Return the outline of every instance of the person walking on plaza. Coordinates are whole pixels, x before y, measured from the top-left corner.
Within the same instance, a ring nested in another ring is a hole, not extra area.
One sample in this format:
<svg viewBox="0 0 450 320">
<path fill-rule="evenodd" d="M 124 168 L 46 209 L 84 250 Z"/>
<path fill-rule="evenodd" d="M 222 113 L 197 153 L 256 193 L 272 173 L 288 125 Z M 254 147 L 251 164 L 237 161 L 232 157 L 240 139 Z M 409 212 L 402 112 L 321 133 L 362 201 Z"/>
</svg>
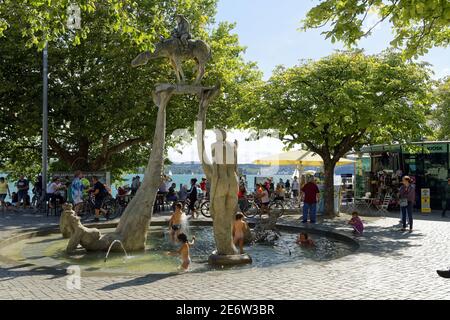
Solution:
<svg viewBox="0 0 450 320">
<path fill-rule="evenodd" d="M 4 177 L 0 177 L 0 207 L 5 208 L 6 208 L 6 204 L 5 200 L 7 195 L 11 197 L 11 193 L 9 188 L 8 183 Z"/>
<path fill-rule="evenodd" d="M 310 218 L 310 223 L 316 223 L 316 216 L 317 204 L 320 198 L 320 192 L 317 186 L 314 181 L 314 177 L 308 176 L 307 182 L 301 190 L 304 204 L 303 207 L 303 216 L 302 223 L 306 223 L 308 219 L 308 213 Z"/>
<path fill-rule="evenodd" d="M 402 180 L 403 185 L 399 188 L 399 194 L 400 204 L 402 216 L 402 231 L 406 231 L 406 218 L 408 215 L 409 232 L 412 232 L 413 228 L 413 207 L 415 203 L 415 189 L 411 182 L 411 178 L 408 176 L 404 176 Z"/>
<path fill-rule="evenodd" d="M 39 202 L 42 196 L 42 177 L 40 174 L 36 179 L 36 181 L 32 190 L 33 194 L 35 195 Z"/>
<path fill-rule="evenodd" d="M 450 177 L 449 177 L 446 185 L 443 189 L 444 193 L 442 203 L 443 210 L 442 213 L 442 217 L 446 217 L 446 211 L 449 210 L 450 210 Z"/>
<path fill-rule="evenodd" d="M 131 188 L 131 195 L 134 196 L 141 185 L 140 176 L 137 176 L 132 179 Z"/>
<path fill-rule="evenodd" d="M 210 192 L 211 188 L 211 184 L 209 180 L 206 180 L 205 189 L 206 189 L 205 198 L 209 200 Z"/>
<path fill-rule="evenodd" d="M 87 198 L 89 193 L 90 187 L 91 189 L 91 184 L 88 178 L 84 175 L 83 176 L 80 180 L 83 185 L 83 198 Z"/>
<path fill-rule="evenodd" d="M 95 206 L 94 204 L 95 211 L 95 215 L 94 222 L 98 222 L 99 221 L 100 213 L 101 208 L 104 200 L 108 193 L 108 192 L 104 184 L 100 182 L 96 176 L 92 176 L 93 188 L 93 194 L 95 198 Z M 108 219 L 108 212 L 106 218 Z"/>
<path fill-rule="evenodd" d="M 81 180 L 83 176 L 81 171 L 76 171 L 74 175 L 74 178 L 71 184 L 71 189 L 70 187 L 71 193 L 71 197 L 74 204 L 74 211 L 79 215 L 80 211 L 83 201 L 83 192 L 84 186 L 81 181 Z"/>
<path fill-rule="evenodd" d="M 288 178 L 285 183 L 285 188 L 286 192 L 290 192 L 290 188 L 291 186 L 290 181 Z"/>
<path fill-rule="evenodd" d="M 195 203 L 197 200 L 197 193 L 198 195 L 197 186 L 197 179 L 193 178 L 192 180 L 191 178 L 191 188 L 188 192 L 189 205 L 188 208 L 190 213 L 192 214 L 192 218 L 196 219 L 196 214 Z"/>
<path fill-rule="evenodd" d="M 294 198 L 297 198 L 299 195 L 300 186 L 298 180 L 297 176 L 295 176 L 291 186 L 291 188 L 293 195 Z"/>
<path fill-rule="evenodd" d="M 28 192 L 29 188 L 29 182 L 22 174 L 16 184 L 16 185 L 18 192 L 18 206 L 20 206 L 22 201 L 23 201 L 23 207 L 26 207 L 27 203 Z"/>
<path fill-rule="evenodd" d="M 181 185 L 178 194 L 178 201 L 182 202 L 186 201 L 188 194 L 188 189 L 186 185 Z"/>
<path fill-rule="evenodd" d="M 206 178 L 202 178 L 202 180 L 199 185 L 200 185 L 200 189 L 201 189 L 203 194 L 206 194 L 206 183 L 207 179 Z"/>
</svg>

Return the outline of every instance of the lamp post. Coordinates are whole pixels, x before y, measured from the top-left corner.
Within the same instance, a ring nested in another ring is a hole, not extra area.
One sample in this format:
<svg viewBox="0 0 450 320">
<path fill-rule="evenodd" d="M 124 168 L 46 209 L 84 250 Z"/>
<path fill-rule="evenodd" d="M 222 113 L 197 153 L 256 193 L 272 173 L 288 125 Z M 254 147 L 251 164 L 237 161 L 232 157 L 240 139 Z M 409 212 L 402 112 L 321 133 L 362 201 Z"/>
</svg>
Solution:
<svg viewBox="0 0 450 320">
<path fill-rule="evenodd" d="M 46 195 L 47 178 L 48 160 L 48 98 L 48 43 L 46 43 L 43 52 L 43 117 L 42 148 L 42 174 L 41 172 L 42 180 L 42 196 L 41 201 L 44 202 Z"/>
<path fill-rule="evenodd" d="M 46 198 L 47 181 L 48 169 L 48 43 L 47 41 L 43 50 L 43 96 L 42 131 L 42 170 L 41 174 L 42 178 L 42 196 L 41 201 L 44 202 Z M 81 29 L 81 14 L 79 6 L 74 4 L 70 4 L 67 10 L 68 15 L 67 26 L 70 30 Z"/>
</svg>

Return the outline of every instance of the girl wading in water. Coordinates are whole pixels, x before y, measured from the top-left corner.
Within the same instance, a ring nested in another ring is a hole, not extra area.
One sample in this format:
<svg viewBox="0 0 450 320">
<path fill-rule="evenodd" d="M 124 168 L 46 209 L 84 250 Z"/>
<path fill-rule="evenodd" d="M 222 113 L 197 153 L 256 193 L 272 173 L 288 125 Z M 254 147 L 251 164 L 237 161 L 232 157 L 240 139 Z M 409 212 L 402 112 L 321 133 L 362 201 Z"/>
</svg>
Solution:
<svg viewBox="0 0 450 320">
<path fill-rule="evenodd" d="M 168 255 L 175 256 L 180 255 L 182 264 L 181 263 L 181 268 L 185 271 L 187 271 L 191 262 L 190 253 L 190 246 L 194 245 L 195 241 L 195 236 L 192 237 L 192 241 L 190 243 L 188 240 L 186 234 L 182 233 L 180 233 L 177 237 L 177 238 L 182 244 L 179 250 L 175 252 L 169 252 Z"/>
</svg>

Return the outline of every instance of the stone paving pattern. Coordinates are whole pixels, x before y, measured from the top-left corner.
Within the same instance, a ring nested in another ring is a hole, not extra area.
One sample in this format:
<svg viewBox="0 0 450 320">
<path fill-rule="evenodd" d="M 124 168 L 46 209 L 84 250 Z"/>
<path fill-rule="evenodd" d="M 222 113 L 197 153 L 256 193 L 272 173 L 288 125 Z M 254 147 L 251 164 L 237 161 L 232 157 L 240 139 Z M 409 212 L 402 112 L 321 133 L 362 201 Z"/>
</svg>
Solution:
<svg viewBox="0 0 450 320">
<path fill-rule="evenodd" d="M 186 273 L 175 275 L 160 275 L 100 277 L 94 276 L 82 277 L 80 290 L 66 288 L 67 275 L 20 265 L 1 265 L 0 270 L 0 299 L 200 299 L 450 299 L 450 280 L 439 277 L 435 270 L 450 267 L 450 219 L 441 219 L 438 212 L 426 217 L 415 212 L 415 229 L 412 234 L 399 232 L 398 215 L 391 213 L 388 217 L 374 218 L 362 218 L 366 223 L 365 236 L 357 238 L 361 246 L 356 253 L 339 259 L 326 262 L 311 262 L 299 264 L 282 264 L 266 268 L 196 273 Z M 58 218 L 29 213 L 7 213 L 0 216 L 0 239 L 4 239 L 16 233 L 58 223 Z M 350 234 L 351 230 L 345 225 L 346 216 L 330 221 L 323 221 L 322 224 Z M 299 224 L 298 215 L 282 218 L 285 223 Z M 167 217 L 157 217 L 153 219 L 167 219 Z"/>
</svg>

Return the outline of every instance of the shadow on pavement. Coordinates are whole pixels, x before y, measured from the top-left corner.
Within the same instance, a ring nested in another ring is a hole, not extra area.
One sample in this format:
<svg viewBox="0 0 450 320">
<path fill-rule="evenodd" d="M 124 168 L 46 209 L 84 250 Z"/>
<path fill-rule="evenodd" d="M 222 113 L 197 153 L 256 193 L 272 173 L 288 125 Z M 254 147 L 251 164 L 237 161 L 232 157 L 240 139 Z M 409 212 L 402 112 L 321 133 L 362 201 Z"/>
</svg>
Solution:
<svg viewBox="0 0 450 320">
<path fill-rule="evenodd" d="M 405 253 L 400 251 L 406 248 L 417 247 L 421 247 L 420 238 L 424 238 L 424 235 L 418 231 L 414 231 L 410 233 L 407 231 L 401 231 L 401 225 L 395 225 L 387 227 L 373 226 L 370 225 L 365 228 L 363 236 L 357 238 L 360 243 L 360 249 L 355 252 L 356 254 L 361 253 L 367 253 L 379 256 L 405 255 Z"/>
<path fill-rule="evenodd" d="M 111 291 L 125 287 L 132 287 L 137 286 L 144 285 L 162 280 L 170 277 L 179 275 L 179 273 L 169 273 L 165 274 L 151 274 L 136 278 L 129 280 L 124 282 L 111 284 L 104 287 L 99 290 L 107 291 Z"/>
<path fill-rule="evenodd" d="M 46 275 L 53 276 L 48 279 L 54 279 L 61 278 L 67 276 L 66 269 L 61 269 L 53 267 L 36 266 L 31 264 L 23 264 L 10 267 L 0 267 L 0 281 L 6 281 L 15 279 L 20 277 L 36 275 Z M 26 270 L 20 270 L 24 268 L 30 268 Z"/>
</svg>

